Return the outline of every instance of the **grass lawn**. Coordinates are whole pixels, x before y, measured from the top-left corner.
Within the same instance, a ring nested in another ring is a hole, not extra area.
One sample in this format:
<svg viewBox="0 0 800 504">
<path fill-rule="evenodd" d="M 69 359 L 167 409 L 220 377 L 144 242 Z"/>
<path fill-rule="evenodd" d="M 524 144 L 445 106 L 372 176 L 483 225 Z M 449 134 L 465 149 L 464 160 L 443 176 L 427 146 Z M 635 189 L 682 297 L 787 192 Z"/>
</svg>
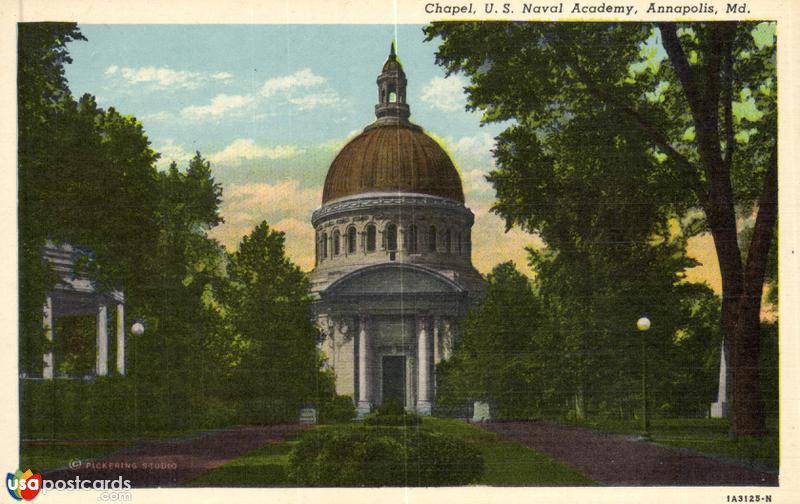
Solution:
<svg viewBox="0 0 800 504">
<path fill-rule="evenodd" d="M 191 482 L 188 486 L 201 487 L 273 487 L 292 486 L 288 479 L 287 472 L 290 451 L 297 441 L 273 442 L 236 459 L 216 469 L 207 472 Z"/>
<path fill-rule="evenodd" d="M 497 435 L 456 420 L 425 418 L 421 428 L 456 436 L 476 445 L 484 457 L 486 471 L 478 484 L 496 486 L 576 486 L 591 485 L 595 483 L 575 470 L 543 454 L 516 443 L 503 440 Z M 203 475 L 191 482 L 189 486 L 294 486 L 287 478 L 289 454 L 296 441 L 289 440 L 270 444 L 247 454 Z"/>
<path fill-rule="evenodd" d="M 479 484 L 495 486 L 573 486 L 594 485 L 593 481 L 574 469 L 546 455 L 515 442 L 504 440 L 498 435 L 457 420 L 433 418 L 425 418 L 424 427 L 458 436 L 477 444 L 484 457 L 486 470 Z"/>
<path fill-rule="evenodd" d="M 779 447 L 777 427 L 774 422 L 768 426 L 768 436 L 759 440 L 733 440 L 729 434 L 729 421 L 725 419 L 707 419 L 655 419 L 651 421 L 651 436 L 653 442 L 689 449 L 700 452 L 760 465 L 777 470 L 779 461 Z M 626 434 L 641 434 L 641 423 L 636 420 L 609 420 L 591 419 L 586 421 L 567 424 L 608 432 Z"/>
</svg>

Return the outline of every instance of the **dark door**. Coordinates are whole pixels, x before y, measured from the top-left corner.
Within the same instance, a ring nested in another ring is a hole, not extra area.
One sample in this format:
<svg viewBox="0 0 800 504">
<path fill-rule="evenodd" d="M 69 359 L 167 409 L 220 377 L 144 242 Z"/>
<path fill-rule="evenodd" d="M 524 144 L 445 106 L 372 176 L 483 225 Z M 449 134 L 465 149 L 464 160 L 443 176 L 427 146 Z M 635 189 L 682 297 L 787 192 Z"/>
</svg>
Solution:
<svg viewBox="0 0 800 504">
<path fill-rule="evenodd" d="M 384 356 L 382 360 L 382 401 L 394 400 L 405 406 L 405 356 Z"/>
</svg>

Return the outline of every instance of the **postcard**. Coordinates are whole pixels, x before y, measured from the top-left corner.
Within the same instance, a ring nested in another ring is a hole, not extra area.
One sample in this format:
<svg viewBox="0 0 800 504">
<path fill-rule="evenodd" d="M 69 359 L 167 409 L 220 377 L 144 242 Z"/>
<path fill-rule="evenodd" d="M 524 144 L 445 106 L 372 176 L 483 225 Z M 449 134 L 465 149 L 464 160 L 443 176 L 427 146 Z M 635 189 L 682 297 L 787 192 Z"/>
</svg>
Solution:
<svg viewBox="0 0 800 504">
<path fill-rule="evenodd" d="M 797 497 L 795 288 L 796 178 L 792 165 L 797 112 L 795 6 L 780 2 L 543 2 L 395 2 L 175 2 L 154 3 L 22 1 L 4 16 L 8 67 L 5 128 L 5 287 L 7 403 L 3 445 L 7 492 L 12 500 L 172 502 L 176 499 L 296 502 L 318 500 L 409 502 L 791 502 Z"/>
</svg>

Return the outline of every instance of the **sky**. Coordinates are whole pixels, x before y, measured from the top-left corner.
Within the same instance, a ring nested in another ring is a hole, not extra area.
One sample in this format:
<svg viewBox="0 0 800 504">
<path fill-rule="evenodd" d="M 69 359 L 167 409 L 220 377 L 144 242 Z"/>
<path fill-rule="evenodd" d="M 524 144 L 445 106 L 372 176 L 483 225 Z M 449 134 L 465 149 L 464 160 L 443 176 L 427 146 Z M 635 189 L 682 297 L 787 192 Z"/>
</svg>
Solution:
<svg viewBox="0 0 800 504">
<path fill-rule="evenodd" d="M 443 69 L 435 64 L 437 41 L 425 42 L 421 25 L 84 25 L 79 27 L 88 40 L 68 44 L 74 62 L 65 71 L 74 96 L 91 93 L 103 109 L 111 106 L 140 120 L 152 145 L 162 156 L 158 166 L 163 169 L 173 160 L 184 169 L 196 150 L 211 162 L 214 178 L 224 187 L 221 212 L 225 222 L 210 233 L 230 250 L 262 220 L 286 233 L 287 255 L 306 271 L 312 269 L 314 258 L 314 232 L 309 220 L 314 209 L 319 207 L 326 171 L 339 149 L 373 120 L 377 93 L 376 78 L 387 56 L 393 39 L 408 79 L 407 100 L 411 109 L 411 120 L 444 145 L 462 175 L 466 204 L 476 216 L 473 231 L 473 264 L 484 274 L 501 261 L 512 260 L 528 275 L 526 246 L 542 247 L 541 239 L 516 228 L 506 232 L 504 222 L 489 211 L 496 194 L 484 178 L 494 167 L 491 151 L 495 136 L 506 126 L 495 124 L 480 126 L 480 113 L 465 111 L 464 77 L 457 75 L 446 77 Z M 690 280 L 706 280 L 718 290 L 718 267 L 707 236 L 692 240 L 689 251 L 705 265 L 690 272 Z"/>
</svg>

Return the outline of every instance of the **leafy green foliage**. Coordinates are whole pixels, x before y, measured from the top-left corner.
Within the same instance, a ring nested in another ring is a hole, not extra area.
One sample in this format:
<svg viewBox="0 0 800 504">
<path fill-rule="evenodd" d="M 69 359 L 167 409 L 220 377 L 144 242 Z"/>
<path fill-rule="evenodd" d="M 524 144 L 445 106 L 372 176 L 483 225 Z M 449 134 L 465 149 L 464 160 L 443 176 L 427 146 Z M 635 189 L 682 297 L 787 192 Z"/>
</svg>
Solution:
<svg viewBox="0 0 800 504">
<path fill-rule="evenodd" d="M 363 419 L 364 424 L 375 426 L 414 426 L 422 423 L 422 417 L 412 412 L 407 411 L 399 401 L 393 399 L 382 402 L 374 412 Z"/>
<path fill-rule="evenodd" d="M 688 334 L 682 315 L 708 295 L 692 287 L 679 287 L 684 271 L 694 264 L 684 254 L 687 239 L 709 230 L 714 238 L 724 287 L 721 317 L 736 374 L 737 418 L 733 429 L 747 435 L 763 431 L 757 381 L 759 300 L 777 213 L 775 23 L 495 23 L 434 23 L 425 29 L 428 40 L 442 39 L 435 58 L 449 73 L 462 72 L 469 78 L 468 109 L 483 111 L 483 122 L 508 121 L 509 127 L 497 137 L 496 169 L 487 177 L 498 193 L 494 209 L 510 227 L 517 226 L 542 237 L 547 251 L 532 251 L 532 265 L 537 273 L 537 287 L 562 337 L 566 388 L 575 388 L 579 406 L 591 388 L 631 387 L 629 371 L 613 377 L 615 370 L 634 369 L 631 324 L 643 313 L 650 313 L 654 323 L 652 347 L 662 350 Z M 737 214 L 747 217 L 759 206 L 753 234 L 743 255 L 736 240 Z M 706 331 L 703 360 L 713 340 Z M 621 366 L 605 366 L 609 359 Z M 615 350 L 626 355 L 615 360 Z"/>
<path fill-rule="evenodd" d="M 244 237 L 237 251 L 231 255 L 228 267 L 228 283 L 222 298 L 226 308 L 226 318 L 233 332 L 238 349 L 233 357 L 231 378 L 235 384 L 233 393 L 245 400 L 264 398 L 280 398 L 287 405 L 296 407 L 315 398 L 316 386 L 321 360 L 316 350 L 318 331 L 310 319 L 310 299 L 308 281 L 304 273 L 285 257 L 284 233 L 272 230 L 265 222 L 258 225 L 249 236 Z"/>
<path fill-rule="evenodd" d="M 650 360 L 651 399 L 661 415 L 704 416 L 715 397 L 720 340 L 718 325 L 719 301 L 707 288 L 695 285 L 673 284 L 676 280 L 667 260 L 652 261 L 661 268 L 652 268 L 633 279 L 622 278 L 615 284 L 604 281 L 600 275 L 615 274 L 609 263 L 588 270 L 579 261 L 558 263 L 558 257 L 537 255 L 537 277 L 533 284 L 509 263 L 498 265 L 489 276 L 485 298 L 467 317 L 461 342 L 450 362 L 438 365 L 438 401 L 455 410 L 478 399 L 493 403 L 500 418 L 529 419 L 593 415 L 628 418 L 638 414 L 641 403 L 641 338 L 646 337 L 646 347 Z M 649 316 L 659 324 L 644 335 L 637 332 L 632 322 L 644 311 L 636 294 L 646 287 L 651 297 L 665 303 L 650 310 Z"/>
<path fill-rule="evenodd" d="M 184 429 L 191 426 L 217 426 L 232 422 L 283 422 L 297 419 L 298 405 L 307 401 L 333 401 L 333 377 L 319 370 L 321 361 L 315 346 L 317 333 L 310 321 L 309 285 L 303 273 L 284 256 L 283 236 L 262 225 L 244 239 L 238 251 L 230 256 L 207 233 L 222 221 L 219 210 L 223 188 L 214 179 L 211 164 L 198 152 L 185 168 L 173 163 L 165 172 L 155 168 L 159 154 L 154 152 L 140 122 L 113 109 L 101 110 L 90 94 L 73 100 L 64 77 L 64 65 L 70 62 L 65 43 L 84 39 L 75 24 L 61 23 L 19 24 L 19 142 L 20 368 L 31 375 L 40 372 L 46 342 L 42 328 L 42 308 L 46 294 L 58 280 L 40 254 L 47 240 L 70 243 L 92 251 L 83 265 L 103 289 L 119 288 L 125 292 L 126 320 L 143 319 L 147 328 L 142 336 L 128 335 L 128 378 L 36 387 L 22 401 L 31 412 L 25 424 L 62 421 L 47 416 L 63 414 L 65 423 L 52 432 L 82 431 L 88 428 L 84 416 L 106 429 L 102 401 L 108 400 L 125 420 L 114 424 L 127 431 Z M 59 371 L 74 375 L 92 372 L 93 323 L 60 320 L 56 340 L 56 361 Z M 39 388 L 61 393 L 75 403 L 76 412 L 43 410 Z M 80 413 L 83 407 L 99 415 Z M 118 398 L 134 399 L 121 405 Z"/>
<path fill-rule="evenodd" d="M 440 486 L 465 485 L 478 481 L 484 470 L 484 462 L 478 450 L 471 444 L 457 437 L 415 429 L 348 425 L 313 430 L 304 434 L 293 450 L 290 459 L 290 477 L 297 483 L 310 486 Z"/>
<path fill-rule="evenodd" d="M 352 397 L 343 395 L 334 395 L 329 400 L 325 400 L 325 395 L 319 393 L 320 404 L 319 402 L 320 420 L 323 423 L 341 423 L 348 422 L 354 419 L 356 415 L 356 409 Z"/>
</svg>

